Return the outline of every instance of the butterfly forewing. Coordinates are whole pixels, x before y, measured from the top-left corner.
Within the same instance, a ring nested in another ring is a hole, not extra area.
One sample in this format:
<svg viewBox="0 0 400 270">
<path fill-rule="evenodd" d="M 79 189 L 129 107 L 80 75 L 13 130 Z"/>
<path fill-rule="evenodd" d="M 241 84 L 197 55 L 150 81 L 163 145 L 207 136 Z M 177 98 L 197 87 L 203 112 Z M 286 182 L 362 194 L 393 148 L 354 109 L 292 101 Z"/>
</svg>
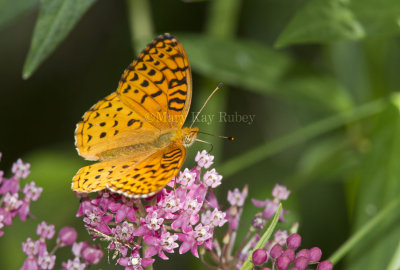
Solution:
<svg viewBox="0 0 400 270">
<path fill-rule="evenodd" d="M 186 53 L 181 44 L 175 38 L 168 34 L 161 36 L 148 45 L 133 64 L 126 69 L 120 81 L 117 91 L 122 101 L 155 125 L 160 128 L 181 128 L 187 116 L 191 101 L 192 83 L 190 68 Z"/>
<path fill-rule="evenodd" d="M 102 159 L 101 153 L 114 149 L 147 141 L 151 141 L 157 134 L 159 130 L 141 116 L 135 112 L 129 107 L 122 103 L 115 92 L 95 104 L 83 117 L 83 120 L 78 123 L 75 133 L 76 144 L 79 154 L 87 159 L 92 160 Z"/>
</svg>

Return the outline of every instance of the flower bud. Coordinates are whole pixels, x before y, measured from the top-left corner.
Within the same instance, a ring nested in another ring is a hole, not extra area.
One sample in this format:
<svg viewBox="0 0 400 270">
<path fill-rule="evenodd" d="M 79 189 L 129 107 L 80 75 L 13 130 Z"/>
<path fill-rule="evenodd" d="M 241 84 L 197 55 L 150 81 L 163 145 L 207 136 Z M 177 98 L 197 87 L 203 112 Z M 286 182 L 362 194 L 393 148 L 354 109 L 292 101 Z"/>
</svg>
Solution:
<svg viewBox="0 0 400 270">
<path fill-rule="evenodd" d="M 296 253 L 296 258 L 301 257 L 306 257 L 304 258 L 310 259 L 310 251 L 307 249 L 302 249 Z"/>
<path fill-rule="evenodd" d="M 103 256 L 103 254 L 102 250 L 94 246 L 89 246 L 82 250 L 82 257 L 87 263 L 91 264 L 95 264 L 99 263 L 99 262 Z"/>
<path fill-rule="evenodd" d="M 294 261 L 295 257 L 295 253 L 293 249 L 289 248 L 285 250 L 282 254 L 282 256 L 287 256 L 290 260 L 291 262 Z"/>
<path fill-rule="evenodd" d="M 321 259 L 322 253 L 321 249 L 317 247 L 314 247 L 309 250 L 310 254 L 309 260 L 311 261 L 309 262 L 317 262 Z"/>
<path fill-rule="evenodd" d="M 307 267 L 309 262 L 307 258 L 302 256 L 301 256 L 297 258 L 296 259 L 294 263 L 295 267 L 299 270 L 303 270 Z"/>
<path fill-rule="evenodd" d="M 262 213 L 257 213 L 255 217 L 253 218 L 252 222 L 252 226 L 256 229 L 263 229 L 266 223 L 266 222 L 265 218 L 264 218 Z"/>
<path fill-rule="evenodd" d="M 290 248 L 297 249 L 301 244 L 301 240 L 302 240 L 300 235 L 295 233 L 296 234 L 291 234 L 287 239 L 287 246 Z"/>
<path fill-rule="evenodd" d="M 283 251 L 282 247 L 278 244 L 276 244 L 271 248 L 270 252 L 270 256 L 275 259 L 279 257 L 283 252 Z"/>
<path fill-rule="evenodd" d="M 268 257 L 267 251 L 263 249 L 258 249 L 254 251 L 252 255 L 252 260 L 255 265 L 262 265 L 267 261 Z"/>
<path fill-rule="evenodd" d="M 330 261 L 326 260 L 321 262 L 318 265 L 317 270 L 331 270 L 333 269 L 333 265 Z"/>
<path fill-rule="evenodd" d="M 290 259 L 286 256 L 282 255 L 283 256 L 278 257 L 276 264 L 277 268 L 280 270 L 286 270 L 290 264 L 291 263 Z"/>
<path fill-rule="evenodd" d="M 75 229 L 71 227 L 63 227 L 59 232 L 57 240 L 58 245 L 62 246 L 60 247 L 71 245 L 76 241 L 77 237 L 77 233 Z"/>
</svg>

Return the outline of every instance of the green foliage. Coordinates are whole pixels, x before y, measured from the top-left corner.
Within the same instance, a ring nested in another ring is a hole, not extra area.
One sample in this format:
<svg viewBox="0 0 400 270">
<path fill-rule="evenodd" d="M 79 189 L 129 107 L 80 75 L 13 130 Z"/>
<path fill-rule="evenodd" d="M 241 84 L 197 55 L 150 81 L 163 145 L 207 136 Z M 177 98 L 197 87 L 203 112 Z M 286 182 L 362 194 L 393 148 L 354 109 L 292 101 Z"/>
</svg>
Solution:
<svg viewBox="0 0 400 270">
<path fill-rule="evenodd" d="M 398 94 L 400 87 L 398 72 L 400 68 L 400 0 L 331 0 L 233 1 L 217 0 L 198 2 L 128 0 L 124 2 L 87 0 L 41 0 L 36 22 L 34 10 L 40 1 L 0 0 L 0 53 L 3 82 L 0 93 L 2 122 L 0 145 L 6 164 L 21 156 L 32 164 L 32 179 L 45 188 L 42 198 L 31 208 L 38 218 L 6 229 L 0 248 L 7 254 L 8 250 L 20 254 L 20 243 L 34 233 L 34 225 L 44 219 L 59 226 L 80 223 L 74 217 L 78 203 L 70 190 L 70 179 L 83 162 L 73 151 L 73 129 L 80 116 L 98 99 L 115 89 L 119 74 L 131 60 L 130 47 L 140 50 L 156 33 L 171 32 L 182 42 L 188 54 L 194 76 L 193 111 L 199 109 L 211 90 L 221 81 L 225 86 L 210 102 L 204 113 L 217 115 L 221 112 L 257 115 L 254 124 L 215 122 L 201 125 L 201 130 L 237 137 L 234 143 L 212 138 L 217 169 L 225 179 L 220 196 L 225 198 L 226 190 L 249 184 L 250 197 L 261 199 L 275 182 L 284 183 L 293 191 L 288 203 L 294 217 L 299 219 L 305 248 L 320 245 L 326 259 L 332 253 L 336 269 L 399 270 L 400 239 L 398 195 L 400 191 L 400 122 Z M 0 258 L 12 270 L 22 265 L 22 256 L 14 261 L 3 254 Z M 36 72 L 38 76 L 23 82 L 16 74 L 20 74 L 29 41 L 22 38 L 32 36 L 22 73 L 26 79 Z M 344 213 L 335 224 L 328 223 L 332 214 Z M 192 268 L 192 262 L 179 261 L 181 268 Z M 172 267 L 167 263 L 159 262 L 158 268 Z M 54 143 L 69 145 L 65 148 L 54 147 Z M 85 14 L 85 26 L 77 24 Z M 68 37 L 68 46 L 58 47 Z M 55 49 L 61 53 L 48 58 Z M 317 228 L 308 227 L 316 223 L 323 225 Z M 195 149 L 208 148 L 197 143 Z M 114 268 L 106 264 L 101 269 Z M 189 157 L 185 164 L 192 166 Z M 30 155 L 22 156 L 27 151 L 32 151 Z M 312 216 L 317 212 L 324 216 Z"/>
<path fill-rule="evenodd" d="M 399 20 L 400 5 L 399 1 L 393 0 L 378 1 L 374 0 L 328 0 L 324 1 L 316 0 L 310 0 L 297 12 L 280 36 L 275 45 L 280 47 L 298 43 L 320 42 L 325 43 L 340 40 L 355 40 L 364 38 L 369 35 L 398 34 L 399 30 L 398 20 Z"/>
<path fill-rule="evenodd" d="M 253 42 L 242 40 L 222 40 L 210 37 L 205 37 L 201 35 L 187 35 L 183 34 L 178 36 L 190 56 L 191 63 L 194 70 L 205 76 L 233 85 L 244 87 L 248 87 L 262 93 L 267 93 L 278 89 L 275 88 L 277 82 L 289 68 L 290 64 L 290 58 L 286 55 L 275 51 L 263 45 Z M 265 63 L 274 63 L 274 65 L 269 65 Z"/>
<path fill-rule="evenodd" d="M 53 51 L 59 44 L 64 39 L 87 10 L 96 0 L 42 0 L 41 2 L 39 15 L 33 35 L 31 45 L 23 70 L 23 76 L 25 79 L 31 76 L 31 75 L 38 67 Z"/>
<path fill-rule="evenodd" d="M 372 134 L 370 145 L 370 149 L 360 165 L 362 169 L 360 176 L 360 187 L 358 191 L 357 205 L 354 215 L 354 226 L 353 231 L 357 231 L 367 222 L 371 219 L 381 210 L 392 201 L 399 198 L 400 190 L 400 183 L 399 179 L 400 173 L 399 159 L 400 155 L 400 108 L 398 103 L 394 105 L 389 105 L 386 110 L 378 116 L 378 124 Z M 363 238 L 360 244 L 361 249 L 353 249 L 347 261 L 348 269 L 385 269 L 394 256 L 393 252 L 399 244 L 400 238 L 400 227 L 395 225 L 400 223 L 400 212 L 397 210 L 388 215 L 368 237 Z"/>
</svg>

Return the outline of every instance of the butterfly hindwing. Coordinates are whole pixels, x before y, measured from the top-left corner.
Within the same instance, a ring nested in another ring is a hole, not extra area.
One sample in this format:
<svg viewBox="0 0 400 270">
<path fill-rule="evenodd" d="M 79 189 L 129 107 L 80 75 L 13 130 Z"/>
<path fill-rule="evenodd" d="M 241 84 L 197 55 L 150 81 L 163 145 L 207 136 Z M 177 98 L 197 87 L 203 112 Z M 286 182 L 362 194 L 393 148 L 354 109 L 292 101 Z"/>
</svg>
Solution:
<svg viewBox="0 0 400 270">
<path fill-rule="evenodd" d="M 164 34 L 153 41 L 125 71 L 119 83 L 117 91 L 121 100 L 139 114 L 159 128 L 180 128 L 184 123 L 188 113 L 191 101 L 192 89 L 192 83 L 190 67 L 186 53 L 183 47 L 175 38 L 168 34 Z"/>
<path fill-rule="evenodd" d="M 142 198 L 150 196 L 156 193 L 164 187 L 179 171 L 184 161 L 186 154 L 186 148 L 181 144 L 174 143 L 154 153 L 138 163 L 120 177 L 113 176 L 112 179 L 107 179 L 108 187 L 111 191 L 123 194 L 124 195 L 130 197 Z"/>
<path fill-rule="evenodd" d="M 73 190 L 79 193 L 88 193 L 102 190 L 107 187 L 108 182 L 126 175 L 128 171 L 138 163 L 138 162 L 144 158 L 139 157 L 133 158 L 132 157 L 128 158 L 119 158 L 100 162 L 90 165 L 84 167 L 80 169 L 73 179 L 72 186 Z"/>
</svg>

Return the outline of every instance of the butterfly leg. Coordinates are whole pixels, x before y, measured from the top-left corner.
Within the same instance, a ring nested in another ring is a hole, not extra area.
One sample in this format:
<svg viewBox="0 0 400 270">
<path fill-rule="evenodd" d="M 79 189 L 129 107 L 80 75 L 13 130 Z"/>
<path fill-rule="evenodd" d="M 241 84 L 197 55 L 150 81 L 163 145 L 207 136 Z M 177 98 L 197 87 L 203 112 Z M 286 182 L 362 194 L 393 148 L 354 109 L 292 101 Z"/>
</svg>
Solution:
<svg viewBox="0 0 400 270">
<path fill-rule="evenodd" d="M 208 154 L 212 154 L 211 153 L 213 149 L 213 144 L 209 142 L 201 140 L 196 138 L 196 141 L 201 142 L 207 144 L 211 146 L 211 148 L 208 152 L 207 150 Z"/>
</svg>

